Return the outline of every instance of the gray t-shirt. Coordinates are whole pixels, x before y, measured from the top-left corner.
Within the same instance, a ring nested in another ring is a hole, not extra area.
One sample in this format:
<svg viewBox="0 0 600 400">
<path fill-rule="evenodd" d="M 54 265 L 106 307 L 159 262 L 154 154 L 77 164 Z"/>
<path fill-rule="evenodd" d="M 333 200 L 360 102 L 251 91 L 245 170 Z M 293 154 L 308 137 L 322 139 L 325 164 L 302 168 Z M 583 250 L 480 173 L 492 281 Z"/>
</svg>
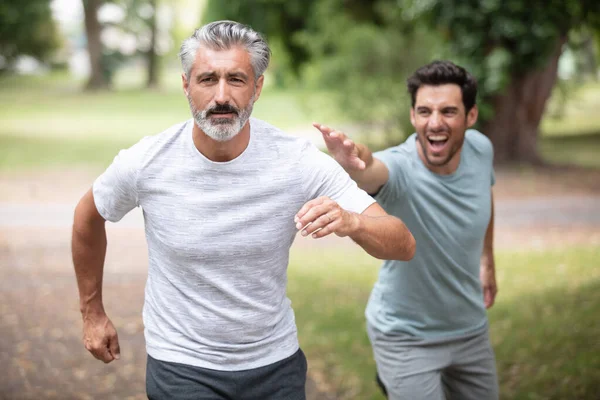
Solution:
<svg viewBox="0 0 600 400">
<path fill-rule="evenodd" d="M 403 144 L 375 154 L 390 170 L 389 180 L 375 197 L 381 206 L 390 214 L 401 218 L 412 233 L 417 243 L 415 257 L 409 261 L 385 261 L 371 295 L 366 311 L 366 316 L 370 324 L 383 333 L 404 333 L 418 338 L 435 339 L 468 335 L 486 328 L 487 320 L 479 274 L 480 264 L 485 234 L 491 217 L 491 188 L 494 183 L 493 158 L 493 148 L 489 139 L 476 130 L 467 130 L 458 169 L 450 175 L 435 174 L 427 168 L 418 156 L 416 145 L 416 134 L 411 135 Z"/>
<path fill-rule="evenodd" d="M 122 150 L 103 175 L 94 182 L 93 193 L 98 212 L 108 221 L 116 222 L 134 207 L 140 206 L 143 210 L 149 257 L 149 266 L 143 314 L 147 353 L 156 359 L 214 369 L 234 371 L 261 367 L 281 360 L 293 354 L 299 348 L 293 311 L 286 290 L 289 250 L 297 231 L 293 218 L 305 202 L 320 196 L 329 196 L 348 211 L 361 213 L 375 201 L 358 187 L 335 161 L 306 140 L 290 136 L 262 121 L 252 118 L 249 145 L 241 155 L 228 162 L 213 162 L 202 155 L 195 147 L 192 138 L 193 120 L 172 127 L 159 135 L 145 138 L 127 150 Z"/>
</svg>

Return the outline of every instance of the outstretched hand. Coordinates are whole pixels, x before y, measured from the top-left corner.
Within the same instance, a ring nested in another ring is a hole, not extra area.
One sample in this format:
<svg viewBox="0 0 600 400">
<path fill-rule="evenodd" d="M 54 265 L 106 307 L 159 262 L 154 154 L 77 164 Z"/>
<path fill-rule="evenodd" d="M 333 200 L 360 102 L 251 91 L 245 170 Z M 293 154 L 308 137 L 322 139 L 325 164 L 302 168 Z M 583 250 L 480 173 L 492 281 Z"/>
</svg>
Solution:
<svg viewBox="0 0 600 400">
<path fill-rule="evenodd" d="M 360 150 L 358 146 L 342 132 L 333 129 L 317 123 L 313 123 L 313 126 L 321 132 L 330 155 L 347 171 L 362 171 L 367 167 L 366 162 L 360 158 Z"/>
</svg>

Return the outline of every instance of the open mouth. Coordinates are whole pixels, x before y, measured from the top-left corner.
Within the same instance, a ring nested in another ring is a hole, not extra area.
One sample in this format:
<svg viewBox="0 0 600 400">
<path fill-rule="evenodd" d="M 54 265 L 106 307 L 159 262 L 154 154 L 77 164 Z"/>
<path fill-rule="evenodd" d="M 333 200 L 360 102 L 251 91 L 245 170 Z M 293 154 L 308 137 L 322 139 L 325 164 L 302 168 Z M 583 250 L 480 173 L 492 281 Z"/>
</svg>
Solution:
<svg viewBox="0 0 600 400">
<path fill-rule="evenodd" d="M 444 149 L 448 141 L 448 136 L 444 135 L 431 135 L 427 137 L 427 139 L 432 150 L 438 152 Z"/>
</svg>

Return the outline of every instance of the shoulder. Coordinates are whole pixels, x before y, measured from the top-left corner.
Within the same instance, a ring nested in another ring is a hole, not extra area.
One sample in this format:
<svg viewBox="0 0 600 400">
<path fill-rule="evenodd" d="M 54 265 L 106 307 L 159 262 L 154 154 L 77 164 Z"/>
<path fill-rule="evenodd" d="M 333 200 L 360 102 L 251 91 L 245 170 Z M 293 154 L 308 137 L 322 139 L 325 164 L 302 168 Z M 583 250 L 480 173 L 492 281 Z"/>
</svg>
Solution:
<svg viewBox="0 0 600 400">
<path fill-rule="evenodd" d="M 191 119 L 174 125 L 157 134 L 147 136 L 141 139 L 131 147 L 119 153 L 119 156 L 123 156 L 133 162 L 139 163 L 138 166 L 142 166 L 151 162 L 157 154 L 159 154 L 172 147 L 171 145 L 183 138 L 183 132 L 191 129 L 193 122 Z"/>
<path fill-rule="evenodd" d="M 250 118 L 250 124 L 252 133 L 260 143 L 261 152 L 268 149 L 275 152 L 280 156 L 295 158 L 294 156 L 299 157 L 307 153 L 315 152 L 320 152 L 314 144 L 308 139 L 292 135 L 262 120 L 255 118 Z"/>
<path fill-rule="evenodd" d="M 489 156 L 493 155 L 493 147 L 492 143 L 489 138 L 482 133 L 477 130 L 473 129 L 468 129 L 465 133 L 465 143 L 477 153 L 485 156 Z"/>
<path fill-rule="evenodd" d="M 381 151 L 376 152 L 372 155 L 382 161 L 389 166 L 389 164 L 397 164 L 408 163 L 414 158 L 412 157 L 416 151 L 416 134 L 412 133 L 404 142 L 399 145 L 391 147 Z"/>
</svg>

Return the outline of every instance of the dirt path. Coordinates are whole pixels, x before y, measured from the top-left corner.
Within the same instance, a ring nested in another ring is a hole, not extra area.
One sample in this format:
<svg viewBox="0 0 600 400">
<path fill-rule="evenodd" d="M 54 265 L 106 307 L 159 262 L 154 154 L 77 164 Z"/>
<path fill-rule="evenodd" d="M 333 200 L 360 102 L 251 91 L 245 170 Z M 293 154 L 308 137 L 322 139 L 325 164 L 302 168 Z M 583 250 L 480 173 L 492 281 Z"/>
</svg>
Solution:
<svg viewBox="0 0 600 400">
<path fill-rule="evenodd" d="M 98 171 L 82 169 L 74 171 L 60 171 L 0 174 L 0 273 L 3 278 L 0 282 L 0 363 L 4 371 L 0 376 L 0 399 L 144 399 L 145 352 L 141 316 L 146 269 L 146 248 L 140 211 L 133 212 L 120 223 L 108 226 L 109 247 L 105 273 L 104 296 L 107 310 L 118 327 L 123 355 L 121 361 L 105 365 L 93 359 L 80 345 L 81 323 L 77 305 L 77 291 L 71 265 L 69 243 L 73 209 L 78 199 L 90 185 Z M 595 210 L 600 203 L 600 191 L 595 184 L 597 176 L 575 179 L 566 173 L 559 179 L 553 174 L 524 178 L 510 171 L 499 174 L 496 189 L 496 246 L 500 248 L 542 248 L 576 244 L 600 244 L 600 214 Z M 301 239 L 293 246 L 355 246 L 347 240 L 333 238 L 319 241 Z M 307 390 L 311 400 L 325 400 L 333 396 L 320 392 L 313 380 L 309 379 Z"/>
</svg>

